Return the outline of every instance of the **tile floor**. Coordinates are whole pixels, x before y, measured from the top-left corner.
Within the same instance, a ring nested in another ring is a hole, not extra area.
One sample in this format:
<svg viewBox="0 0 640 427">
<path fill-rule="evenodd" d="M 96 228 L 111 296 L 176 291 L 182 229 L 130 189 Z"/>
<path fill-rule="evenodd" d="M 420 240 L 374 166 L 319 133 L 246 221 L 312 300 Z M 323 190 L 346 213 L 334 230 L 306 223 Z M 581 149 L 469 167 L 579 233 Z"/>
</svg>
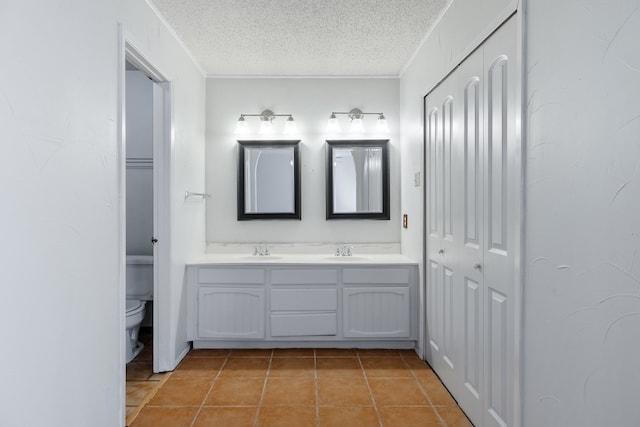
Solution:
<svg viewBox="0 0 640 427">
<path fill-rule="evenodd" d="M 153 374 L 152 334 L 150 329 L 142 328 L 138 339 L 145 344 L 143 351 L 132 361 L 126 367 L 126 424 L 128 427 L 144 406 L 155 394 L 161 386 L 169 377 L 171 373 Z"/>
<path fill-rule="evenodd" d="M 240 426 L 281 427 L 330 426 L 387 427 L 472 426 L 429 366 L 420 360 L 413 351 L 402 350 L 276 349 L 272 350 L 192 350 L 134 419 L 130 427 L 169 427 Z"/>
</svg>

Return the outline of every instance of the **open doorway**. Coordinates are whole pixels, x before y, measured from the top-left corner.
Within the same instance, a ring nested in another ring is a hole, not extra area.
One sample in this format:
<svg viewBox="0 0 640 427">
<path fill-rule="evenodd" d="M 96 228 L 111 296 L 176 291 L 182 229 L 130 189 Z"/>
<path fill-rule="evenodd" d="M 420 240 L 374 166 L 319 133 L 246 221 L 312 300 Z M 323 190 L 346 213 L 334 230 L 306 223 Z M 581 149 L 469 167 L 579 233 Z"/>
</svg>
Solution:
<svg viewBox="0 0 640 427">
<path fill-rule="evenodd" d="M 125 43 L 125 60 L 123 66 L 122 114 L 121 179 L 122 222 L 126 224 L 121 231 L 123 240 L 121 261 L 125 271 L 123 296 L 128 300 L 139 301 L 140 305 L 127 300 L 125 304 L 126 327 L 132 322 L 126 315 L 128 310 L 137 305 L 144 314 L 139 316 L 142 335 L 134 336 L 130 330 L 123 331 L 125 344 L 125 362 L 130 361 L 131 356 L 145 358 L 152 361 L 153 373 L 169 370 L 166 360 L 171 358 L 166 346 L 169 330 L 165 307 L 169 304 L 170 220 L 169 192 L 170 174 L 171 122 L 170 82 L 129 44 Z M 140 344 L 147 346 L 146 351 Z"/>
</svg>

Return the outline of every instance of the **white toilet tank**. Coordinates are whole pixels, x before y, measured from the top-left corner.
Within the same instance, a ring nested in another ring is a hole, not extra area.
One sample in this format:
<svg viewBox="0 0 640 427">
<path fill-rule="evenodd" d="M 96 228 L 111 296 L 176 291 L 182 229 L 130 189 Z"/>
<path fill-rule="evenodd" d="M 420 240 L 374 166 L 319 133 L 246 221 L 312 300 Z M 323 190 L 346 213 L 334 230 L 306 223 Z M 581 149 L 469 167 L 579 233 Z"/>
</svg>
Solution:
<svg viewBox="0 0 640 427">
<path fill-rule="evenodd" d="M 126 255 L 126 295 L 127 299 L 135 299 L 148 301 L 153 300 L 153 255 Z"/>
</svg>

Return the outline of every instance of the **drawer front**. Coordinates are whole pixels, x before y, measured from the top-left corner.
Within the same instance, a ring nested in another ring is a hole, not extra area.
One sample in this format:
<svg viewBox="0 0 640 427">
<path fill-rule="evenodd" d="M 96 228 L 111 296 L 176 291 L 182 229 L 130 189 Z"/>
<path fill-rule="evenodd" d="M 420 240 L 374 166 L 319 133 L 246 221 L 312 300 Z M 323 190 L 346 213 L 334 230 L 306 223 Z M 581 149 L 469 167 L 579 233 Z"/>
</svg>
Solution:
<svg viewBox="0 0 640 427">
<path fill-rule="evenodd" d="M 337 329 L 337 318 L 336 313 L 302 313 L 298 314 L 271 314 L 271 336 L 276 337 L 301 336 L 335 336 Z"/>
<path fill-rule="evenodd" d="M 343 282 L 351 284 L 408 284 L 409 282 L 410 273 L 408 268 L 345 268 L 343 271 Z"/>
<path fill-rule="evenodd" d="M 337 309 L 337 289 L 333 288 L 329 289 L 271 289 L 271 311 L 333 311 Z"/>
<path fill-rule="evenodd" d="M 271 284 L 336 284 L 338 280 L 338 269 L 326 268 L 324 269 L 274 269 L 271 273 Z"/>
<path fill-rule="evenodd" d="M 264 284 L 265 280 L 265 269 L 243 269 L 221 268 L 200 268 L 198 272 L 198 283 L 225 284 Z"/>
</svg>

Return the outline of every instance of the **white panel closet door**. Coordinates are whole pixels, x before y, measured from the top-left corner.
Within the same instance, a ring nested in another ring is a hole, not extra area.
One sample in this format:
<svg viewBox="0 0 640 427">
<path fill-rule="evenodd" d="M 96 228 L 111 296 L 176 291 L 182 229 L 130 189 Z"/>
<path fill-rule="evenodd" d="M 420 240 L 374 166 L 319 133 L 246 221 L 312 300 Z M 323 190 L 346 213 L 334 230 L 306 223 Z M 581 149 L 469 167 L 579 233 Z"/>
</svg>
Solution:
<svg viewBox="0 0 640 427">
<path fill-rule="evenodd" d="M 518 96 L 519 79 L 516 64 L 516 19 L 509 19 L 484 45 L 485 94 L 485 152 L 484 197 L 485 229 L 483 267 L 485 290 L 484 296 L 485 390 L 485 426 L 505 426 L 514 424 L 515 366 L 514 360 L 515 342 L 515 322 L 514 299 L 516 279 L 515 274 L 516 253 L 520 251 L 516 246 L 516 228 L 519 222 L 516 216 L 519 205 L 518 190 L 521 181 L 517 126 Z"/>
<path fill-rule="evenodd" d="M 505 426 L 513 424 L 514 366 L 514 312 L 513 299 L 515 260 L 514 256 L 517 194 L 520 179 L 517 155 L 516 106 L 517 85 L 515 63 L 516 43 L 515 20 L 511 19 L 471 55 L 444 81 L 425 98 L 426 222 L 426 251 L 428 360 L 475 426 Z"/>
</svg>

